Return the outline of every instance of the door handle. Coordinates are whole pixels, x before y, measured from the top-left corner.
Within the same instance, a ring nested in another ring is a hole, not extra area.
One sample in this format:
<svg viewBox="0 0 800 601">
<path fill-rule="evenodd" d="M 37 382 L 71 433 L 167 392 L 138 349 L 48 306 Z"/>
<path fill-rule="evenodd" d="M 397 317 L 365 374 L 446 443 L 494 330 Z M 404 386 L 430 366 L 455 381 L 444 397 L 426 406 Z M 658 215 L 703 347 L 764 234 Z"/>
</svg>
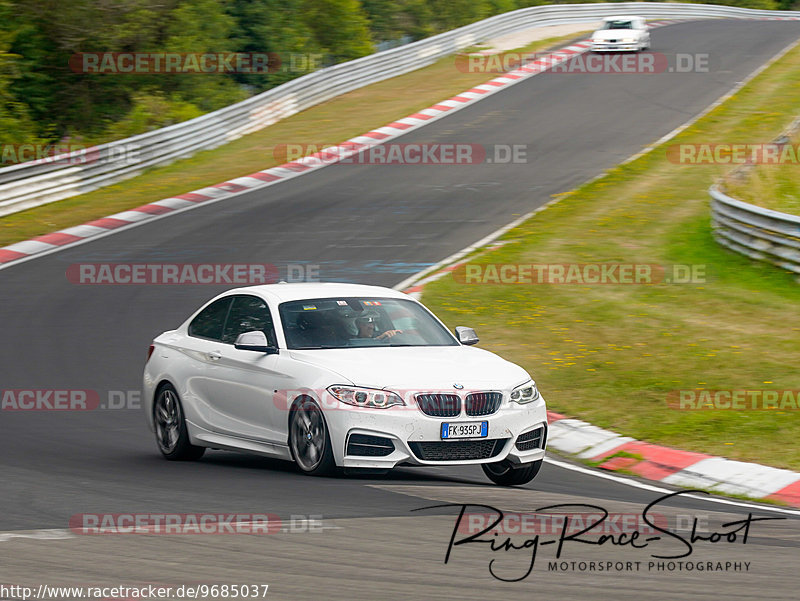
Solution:
<svg viewBox="0 0 800 601">
<path fill-rule="evenodd" d="M 211 361 L 216 361 L 220 359 L 222 355 L 219 351 L 212 351 L 208 353 L 207 352 L 207 356 Z"/>
</svg>

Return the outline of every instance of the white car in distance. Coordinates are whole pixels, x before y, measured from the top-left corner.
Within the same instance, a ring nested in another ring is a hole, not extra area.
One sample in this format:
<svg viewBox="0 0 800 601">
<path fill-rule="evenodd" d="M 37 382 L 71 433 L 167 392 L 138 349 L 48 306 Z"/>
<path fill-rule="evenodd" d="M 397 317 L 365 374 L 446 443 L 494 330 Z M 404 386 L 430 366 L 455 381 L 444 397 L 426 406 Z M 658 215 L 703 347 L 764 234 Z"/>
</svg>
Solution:
<svg viewBox="0 0 800 601">
<path fill-rule="evenodd" d="M 458 327 L 454 336 L 423 304 L 400 292 L 383 287 L 330 283 L 280 284 L 235 288 L 212 299 L 176 328 L 157 336 L 150 347 L 143 379 L 145 416 L 163 456 L 172 460 L 198 459 L 207 448 L 251 452 L 294 461 L 302 472 L 319 476 L 343 468 L 386 470 L 399 465 L 434 466 L 481 465 L 488 478 L 500 485 L 524 485 L 536 476 L 544 459 L 547 430 L 546 406 L 533 380 L 524 369 L 488 351 L 472 347 L 479 340 L 472 328 Z"/>
<path fill-rule="evenodd" d="M 602 27 L 593 33 L 591 37 L 591 51 L 596 52 L 612 51 L 617 52 L 627 51 L 632 52 L 642 51 L 650 49 L 650 35 L 644 18 L 636 16 L 622 16 L 618 17 L 604 17 Z"/>
</svg>

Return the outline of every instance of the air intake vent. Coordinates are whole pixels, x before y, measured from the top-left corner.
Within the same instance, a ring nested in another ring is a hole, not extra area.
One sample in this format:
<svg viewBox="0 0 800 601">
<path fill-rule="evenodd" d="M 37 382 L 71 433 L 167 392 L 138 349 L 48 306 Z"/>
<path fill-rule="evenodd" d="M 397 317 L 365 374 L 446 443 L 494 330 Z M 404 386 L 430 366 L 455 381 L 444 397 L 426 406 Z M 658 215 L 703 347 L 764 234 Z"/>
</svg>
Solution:
<svg viewBox="0 0 800 601">
<path fill-rule="evenodd" d="M 408 444 L 418 459 L 429 461 L 456 461 L 486 459 L 496 456 L 501 452 L 507 439 L 483 439 L 485 440 L 442 442 L 414 442 Z"/>
<path fill-rule="evenodd" d="M 544 448 L 545 438 L 545 427 L 540 427 L 538 428 L 520 435 L 517 439 L 515 447 L 520 451 L 527 451 Z"/>
<path fill-rule="evenodd" d="M 395 449 L 394 443 L 388 438 L 370 435 L 358 434 L 351 434 L 349 438 L 346 450 L 346 454 L 352 456 L 361 456 L 380 457 L 390 455 Z"/>
</svg>

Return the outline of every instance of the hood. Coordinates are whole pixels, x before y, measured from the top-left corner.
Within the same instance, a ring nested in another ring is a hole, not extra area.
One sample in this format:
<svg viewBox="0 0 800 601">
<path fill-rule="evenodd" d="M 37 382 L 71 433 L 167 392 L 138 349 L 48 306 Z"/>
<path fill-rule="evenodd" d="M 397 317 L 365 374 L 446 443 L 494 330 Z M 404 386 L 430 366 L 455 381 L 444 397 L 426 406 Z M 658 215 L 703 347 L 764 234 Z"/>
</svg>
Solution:
<svg viewBox="0 0 800 601">
<path fill-rule="evenodd" d="M 455 384 L 461 384 L 465 390 L 492 389 L 506 389 L 525 382 L 530 377 L 524 369 L 488 351 L 465 346 L 444 347 L 393 347 L 329 349 L 306 351 L 289 351 L 294 359 L 306 362 L 339 374 L 346 379 L 341 384 L 351 383 L 355 385 L 374 388 L 388 388 L 396 390 L 452 390 Z"/>
</svg>

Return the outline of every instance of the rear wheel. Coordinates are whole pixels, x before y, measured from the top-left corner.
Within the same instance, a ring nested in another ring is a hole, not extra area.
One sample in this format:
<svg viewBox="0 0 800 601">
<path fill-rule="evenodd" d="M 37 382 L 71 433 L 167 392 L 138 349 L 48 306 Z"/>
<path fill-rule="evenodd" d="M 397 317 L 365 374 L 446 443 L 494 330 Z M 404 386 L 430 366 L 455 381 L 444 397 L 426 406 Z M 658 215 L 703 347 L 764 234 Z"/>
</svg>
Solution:
<svg viewBox="0 0 800 601">
<path fill-rule="evenodd" d="M 168 383 L 160 388 L 155 401 L 154 410 L 155 435 L 159 449 L 165 458 L 169 460 L 197 460 L 205 453 L 205 448 L 193 445 L 190 442 L 186 424 L 178 394 L 173 386 Z"/>
<path fill-rule="evenodd" d="M 321 410 L 315 402 L 307 398 L 299 401 L 292 407 L 289 426 L 289 442 L 292 455 L 299 468 L 308 475 L 319 476 L 331 474 L 335 468 L 335 463 L 329 433 Z"/>
<path fill-rule="evenodd" d="M 516 486 L 526 484 L 532 480 L 538 473 L 544 460 L 540 460 L 515 467 L 510 461 L 503 461 L 494 463 L 482 464 L 482 468 L 487 477 L 496 484 L 503 486 Z"/>
</svg>

